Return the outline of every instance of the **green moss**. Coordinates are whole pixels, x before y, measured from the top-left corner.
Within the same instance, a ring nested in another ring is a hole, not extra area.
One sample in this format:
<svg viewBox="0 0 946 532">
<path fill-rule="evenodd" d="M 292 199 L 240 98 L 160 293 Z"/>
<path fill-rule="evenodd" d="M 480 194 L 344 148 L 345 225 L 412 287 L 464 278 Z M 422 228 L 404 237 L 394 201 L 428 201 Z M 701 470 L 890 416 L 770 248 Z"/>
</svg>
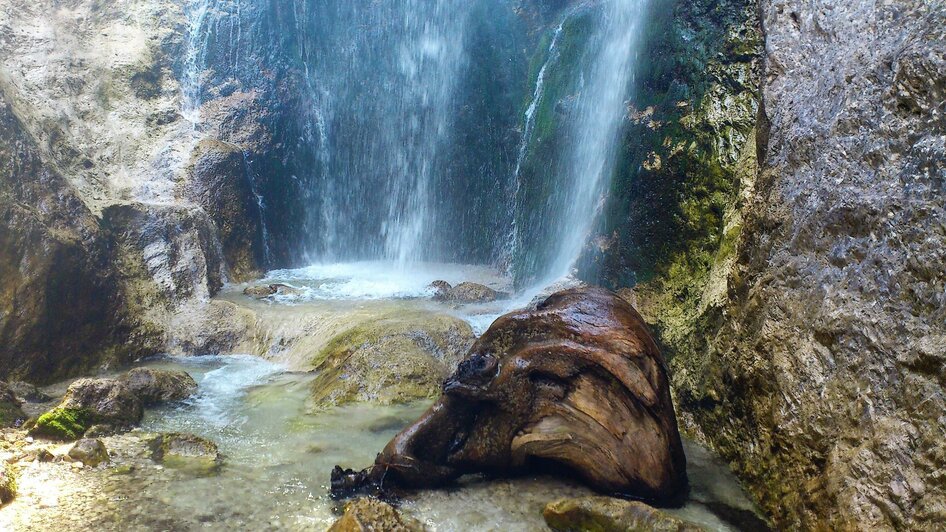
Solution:
<svg viewBox="0 0 946 532">
<path fill-rule="evenodd" d="M 82 409 L 56 408 L 39 417 L 30 431 L 30 435 L 45 437 L 62 440 L 75 440 L 80 438 L 88 428 L 90 423 L 90 416 L 88 412 Z"/>
</svg>

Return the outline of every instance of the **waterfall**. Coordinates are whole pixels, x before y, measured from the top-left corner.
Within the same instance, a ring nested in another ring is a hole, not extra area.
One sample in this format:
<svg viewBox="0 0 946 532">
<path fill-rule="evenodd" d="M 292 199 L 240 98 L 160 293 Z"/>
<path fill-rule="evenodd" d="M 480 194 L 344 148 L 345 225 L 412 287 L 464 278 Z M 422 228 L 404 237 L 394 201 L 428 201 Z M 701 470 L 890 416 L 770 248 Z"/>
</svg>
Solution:
<svg viewBox="0 0 946 532">
<path fill-rule="evenodd" d="M 215 0 L 193 0 L 185 11 L 189 23 L 185 37 L 181 79 L 181 86 L 182 102 L 181 113 L 184 118 L 196 128 L 200 121 L 201 94 L 203 73 L 205 68 L 208 48 L 207 44 L 211 34 L 209 17 Z"/>
<path fill-rule="evenodd" d="M 591 66 L 590 76 L 582 81 L 575 107 L 577 119 L 574 125 L 573 140 L 568 144 L 566 170 L 569 180 L 566 199 L 563 203 L 561 238 L 557 240 L 557 253 L 548 270 L 549 277 L 554 278 L 568 273 L 579 257 L 603 205 L 606 188 L 613 170 L 621 123 L 626 113 L 625 104 L 638 56 L 647 0 L 612 0 L 603 7 L 603 19 L 599 31 L 601 40 Z"/>
<path fill-rule="evenodd" d="M 522 135 L 517 152 L 516 162 L 511 181 L 512 188 L 510 208 L 514 211 L 519 203 L 520 188 L 519 183 L 520 174 L 532 137 L 535 121 L 535 115 L 537 107 L 542 98 L 546 75 L 549 67 L 558 59 L 556 47 L 568 16 L 565 16 L 555 30 L 548 47 L 546 59 L 537 75 L 532 96 L 523 117 L 524 125 Z M 502 261 L 507 265 L 511 264 L 513 258 L 517 252 L 519 237 L 515 212 L 510 213 L 511 229 L 504 245 Z"/>
</svg>

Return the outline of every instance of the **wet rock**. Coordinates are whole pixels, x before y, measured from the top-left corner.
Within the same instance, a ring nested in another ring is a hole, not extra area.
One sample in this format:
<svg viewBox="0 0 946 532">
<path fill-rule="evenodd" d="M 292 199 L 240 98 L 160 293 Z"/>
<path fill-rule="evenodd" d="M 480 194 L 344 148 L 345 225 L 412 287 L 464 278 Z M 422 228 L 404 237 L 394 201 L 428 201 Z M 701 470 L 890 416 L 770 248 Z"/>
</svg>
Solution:
<svg viewBox="0 0 946 532">
<path fill-rule="evenodd" d="M 447 299 L 452 289 L 452 285 L 446 281 L 442 280 L 434 280 L 428 287 L 434 289 L 434 293 L 431 297 L 435 300 L 442 301 Z"/>
<path fill-rule="evenodd" d="M 160 370 L 151 368 L 135 368 L 124 375 L 121 379 L 135 395 L 139 397 L 144 405 L 150 405 L 162 402 L 182 400 L 188 398 L 197 391 L 197 384 L 189 374 L 183 371 Z"/>
<path fill-rule="evenodd" d="M 431 287 L 435 288 L 436 292 L 432 297 L 436 300 L 443 301 L 449 301 L 461 303 L 478 303 L 494 301 L 504 295 L 482 284 L 470 282 L 463 282 L 454 287 L 445 281 L 439 280 L 431 283 Z"/>
<path fill-rule="evenodd" d="M 180 433 L 167 433 L 159 435 L 150 441 L 149 445 L 152 452 L 152 459 L 167 466 L 207 474 L 216 472 L 222 464 L 223 459 L 219 452 L 217 445 L 212 441 L 192 434 Z"/>
<path fill-rule="evenodd" d="M 703 529 L 641 502 L 605 497 L 591 497 L 565 499 L 549 503 L 543 511 L 544 520 L 552 530 L 564 532 L 592 531 L 605 532 L 697 532 Z"/>
<path fill-rule="evenodd" d="M 33 435 L 68 440 L 77 439 L 92 425 L 98 423 L 112 424 L 118 427 L 127 427 L 137 424 L 141 419 L 143 412 L 141 400 L 120 380 L 103 378 L 95 379 L 83 378 L 75 381 L 68 389 L 62 401 L 52 410 L 40 416 L 29 432 Z"/>
<path fill-rule="evenodd" d="M 393 506 L 373 498 L 359 498 L 346 504 L 343 516 L 336 521 L 329 529 L 330 532 L 367 532 L 371 531 L 410 532 L 421 532 L 425 530 L 422 523 L 412 518 L 401 515 Z"/>
<path fill-rule="evenodd" d="M 338 497 L 362 489 L 439 486 L 467 473 L 484 472 L 500 476 L 522 472 L 537 460 L 571 472 L 596 489 L 660 501 L 676 501 L 686 488 L 685 460 L 662 358 L 639 313 L 614 294 L 603 289 L 581 288 L 555 293 L 533 311 L 517 311 L 498 318 L 476 343 L 454 374 L 443 383 L 443 395 L 420 419 L 397 435 L 380 453 L 374 466 L 361 472 L 333 470 L 332 493 Z"/>
<path fill-rule="evenodd" d="M 91 467 L 95 467 L 101 464 L 109 461 L 109 455 L 104 444 L 100 439 L 94 438 L 84 438 L 77 441 L 70 449 L 67 454 L 73 460 L 81 462 L 85 465 Z"/>
<path fill-rule="evenodd" d="M 276 283 L 275 284 L 251 286 L 244 289 L 243 294 L 257 299 L 261 299 L 276 295 L 298 295 L 302 293 L 299 289 L 284 284 Z"/>
<path fill-rule="evenodd" d="M 55 459 L 55 455 L 46 448 L 41 448 L 36 451 L 35 455 L 35 459 L 40 462 L 51 462 Z"/>
<path fill-rule="evenodd" d="M 15 498 L 17 491 L 16 474 L 11 465 L 5 462 L 0 462 L 0 506 L 4 505 L 10 502 Z"/>
<path fill-rule="evenodd" d="M 248 166 L 242 150 L 235 145 L 212 139 L 203 139 L 194 149 L 192 175 L 187 187 L 188 194 L 208 213 L 218 230 L 228 266 L 234 278 L 239 281 L 256 275 L 265 259 L 260 208 L 252 188 L 252 176 L 248 172 Z"/>
<path fill-rule="evenodd" d="M 436 396 L 442 381 L 453 369 L 474 340 L 472 330 L 466 322 L 451 316 L 421 311 L 405 311 L 380 317 L 355 326 L 334 337 L 315 358 L 314 366 L 317 376 L 313 383 L 312 404 L 317 407 L 367 401 L 383 404 L 401 403 L 415 399 Z"/>
<path fill-rule="evenodd" d="M 35 385 L 22 381 L 9 381 L 8 386 L 20 400 L 31 403 L 43 403 L 53 400 L 50 396 L 38 389 Z"/>
<path fill-rule="evenodd" d="M 0 427 L 11 427 L 22 423 L 27 417 L 22 410 L 20 401 L 14 394 L 13 390 L 4 382 L 0 381 Z"/>
</svg>

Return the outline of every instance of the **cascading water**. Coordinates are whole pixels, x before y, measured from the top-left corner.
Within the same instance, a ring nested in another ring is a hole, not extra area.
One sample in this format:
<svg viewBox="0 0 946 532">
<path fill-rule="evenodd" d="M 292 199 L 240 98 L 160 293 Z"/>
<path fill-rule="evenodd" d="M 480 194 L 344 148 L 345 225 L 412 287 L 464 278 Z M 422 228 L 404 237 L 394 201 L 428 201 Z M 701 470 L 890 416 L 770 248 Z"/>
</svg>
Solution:
<svg viewBox="0 0 946 532">
<path fill-rule="evenodd" d="M 516 203 L 516 223 L 514 269 L 520 285 L 544 285 L 570 274 L 577 263 L 596 223 L 617 158 L 621 124 L 626 114 L 625 103 L 630 94 L 646 9 L 646 0 L 612 0 L 578 5 L 569 12 L 555 32 L 545 63 L 537 76 L 534 97 L 525 114 L 526 131 L 516 167 L 519 194 Z"/>
<path fill-rule="evenodd" d="M 266 244 L 276 265 L 303 258 L 310 263 L 384 261 L 401 265 L 423 261 L 505 264 L 522 286 L 550 280 L 570 272 L 593 229 L 613 169 L 643 22 L 646 0 L 568 2 L 546 11 L 550 21 L 532 74 L 524 51 L 536 45 L 517 3 L 510 0 L 380 0 L 369 3 L 307 0 L 216 3 L 212 0 L 194 0 L 182 71 L 184 111 L 198 122 L 202 99 L 239 90 L 261 96 L 273 151 L 249 157 L 257 199 L 267 226 Z M 227 12 L 230 25 L 214 22 L 214 12 Z"/>
<path fill-rule="evenodd" d="M 560 237 L 550 244 L 558 248 L 545 274 L 550 280 L 568 274 L 578 259 L 604 203 L 604 196 L 615 162 L 620 125 L 626 113 L 625 104 L 638 56 L 647 0 L 613 0 L 602 7 L 602 17 L 595 45 L 598 50 L 592 59 L 589 75 L 581 80 L 575 104 L 573 137 L 567 146 L 565 172 L 568 177 L 561 204 L 562 214 L 559 219 Z"/>
</svg>

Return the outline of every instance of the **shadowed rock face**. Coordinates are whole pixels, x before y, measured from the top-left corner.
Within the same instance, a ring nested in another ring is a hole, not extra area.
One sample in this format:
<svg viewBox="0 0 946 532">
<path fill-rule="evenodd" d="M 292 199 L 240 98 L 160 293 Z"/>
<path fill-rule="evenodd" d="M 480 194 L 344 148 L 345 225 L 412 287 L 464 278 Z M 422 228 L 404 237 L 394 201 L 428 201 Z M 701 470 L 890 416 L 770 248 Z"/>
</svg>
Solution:
<svg viewBox="0 0 946 532">
<path fill-rule="evenodd" d="M 396 436 L 383 450 L 372 467 L 360 472 L 336 470 L 332 474 L 333 495 L 340 496 L 360 489 L 399 486 L 415 488 L 441 485 L 469 472 L 508 475 L 541 465 L 558 472 L 566 470 L 601 491 L 667 502 L 682 493 L 686 483 L 685 463 L 663 361 L 655 344 L 635 309 L 609 291 L 593 288 L 577 288 L 554 293 L 533 311 L 517 311 L 499 318 L 476 343 L 454 374 L 443 383 L 443 395 L 420 419 Z"/>
</svg>

